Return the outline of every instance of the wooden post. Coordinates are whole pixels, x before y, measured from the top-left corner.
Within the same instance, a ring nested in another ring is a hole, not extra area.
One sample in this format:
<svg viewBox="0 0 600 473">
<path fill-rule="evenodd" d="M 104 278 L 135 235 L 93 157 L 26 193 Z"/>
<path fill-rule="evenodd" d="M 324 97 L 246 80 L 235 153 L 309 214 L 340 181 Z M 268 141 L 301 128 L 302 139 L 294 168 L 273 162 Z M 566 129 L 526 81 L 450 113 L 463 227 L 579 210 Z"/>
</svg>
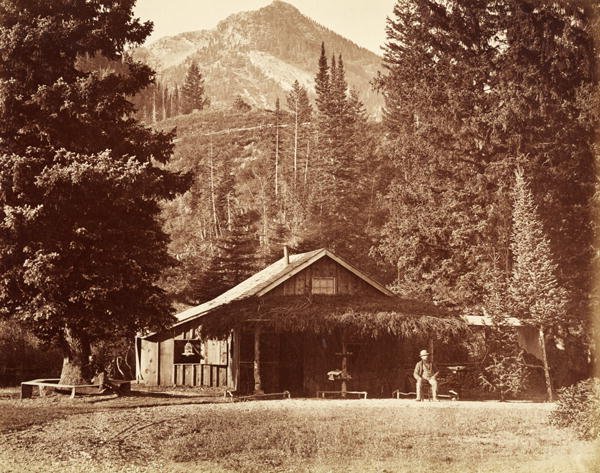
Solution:
<svg viewBox="0 0 600 473">
<path fill-rule="evenodd" d="M 539 339 L 541 348 L 546 385 L 548 401 L 552 402 L 554 397 L 553 394 L 552 382 L 551 380 L 549 366 L 546 349 L 545 336 L 543 327 L 539 327 Z"/>
<path fill-rule="evenodd" d="M 254 390 L 254 394 L 264 394 L 261 383 L 260 362 L 260 342 L 261 326 L 257 324 L 254 330 Z"/>
<path fill-rule="evenodd" d="M 342 348 L 341 371 L 342 371 L 341 376 L 342 380 L 341 385 L 341 397 L 345 398 L 347 390 L 347 354 L 345 336 L 345 332 L 342 332 Z"/>
</svg>

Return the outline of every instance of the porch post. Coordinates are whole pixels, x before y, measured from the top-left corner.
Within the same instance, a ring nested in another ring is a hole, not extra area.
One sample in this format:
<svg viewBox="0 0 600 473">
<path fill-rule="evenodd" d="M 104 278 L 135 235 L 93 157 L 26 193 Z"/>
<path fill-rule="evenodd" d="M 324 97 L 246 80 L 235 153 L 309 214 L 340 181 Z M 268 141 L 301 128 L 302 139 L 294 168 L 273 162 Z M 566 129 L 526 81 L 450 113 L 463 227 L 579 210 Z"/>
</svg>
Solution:
<svg viewBox="0 0 600 473">
<path fill-rule="evenodd" d="M 254 330 L 254 394 L 263 394 L 264 392 L 262 388 L 261 380 L 260 365 L 260 344 L 261 326 L 258 324 L 256 324 Z"/>
<path fill-rule="evenodd" d="M 342 348 L 341 371 L 342 371 L 341 376 L 342 381 L 341 384 L 341 397 L 345 398 L 347 390 L 347 357 L 346 342 L 345 331 L 342 331 Z"/>
</svg>

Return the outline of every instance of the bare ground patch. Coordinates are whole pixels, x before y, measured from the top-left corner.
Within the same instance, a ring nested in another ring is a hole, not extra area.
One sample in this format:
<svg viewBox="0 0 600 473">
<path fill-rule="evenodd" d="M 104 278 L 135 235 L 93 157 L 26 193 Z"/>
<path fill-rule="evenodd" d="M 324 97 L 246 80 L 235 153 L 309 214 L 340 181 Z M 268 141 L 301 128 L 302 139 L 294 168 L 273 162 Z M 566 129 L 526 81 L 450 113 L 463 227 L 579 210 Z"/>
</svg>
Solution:
<svg viewBox="0 0 600 473">
<path fill-rule="evenodd" d="M 536 472 L 594 472 L 600 464 L 594 454 L 596 445 L 575 440 L 569 432 L 555 429 L 545 422 L 552 405 L 520 403 L 470 402 L 415 403 L 411 401 L 393 400 L 340 401 L 288 400 L 241 403 L 175 405 L 148 407 L 120 406 L 76 412 L 63 418 L 50 417 L 46 423 L 4 433 L 1 461 L 5 471 L 47 471 L 48 466 L 60 467 L 67 471 L 131 471 L 135 472 L 174 471 L 234 471 L 251 472 L 274 471 L 333 471 L 422 472 L 440 469 L 446 472 Z M 32 400 L 31 411 L 36 410 L 35 403 L 43 400 Z M 0 401 L 0 408 L 12 401 Z"/>
</svg>

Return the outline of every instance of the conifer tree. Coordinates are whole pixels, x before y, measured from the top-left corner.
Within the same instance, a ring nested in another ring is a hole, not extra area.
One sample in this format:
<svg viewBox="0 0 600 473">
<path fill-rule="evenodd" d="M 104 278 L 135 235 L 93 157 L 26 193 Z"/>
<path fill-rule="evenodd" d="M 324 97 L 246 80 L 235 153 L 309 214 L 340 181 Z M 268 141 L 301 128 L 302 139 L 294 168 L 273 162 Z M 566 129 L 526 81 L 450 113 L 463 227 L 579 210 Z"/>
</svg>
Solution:
<svg viewBox="0 0 600 473">
<path fill-rule="evenodd" d="M 208 102 L 205 96 L 204 79 L 196 63 L 193 61 L 188 69 L 181 91 L 182 99 L 182 112 L 188 114 L 195 110 L 200 110 L 204 109 Z"/>
<path fill-rule="evenodd" d="M 293 188 L 296 189 L 298 179 L 299 165 L 299 154 L 302 147 L 302 142 L 304 141 L 307 134 L 303 131 L 310 120 L 312 109 L 306 88 L 302 87 L 296 79 L 287 97 L 288 109 L 292 112 L 294 121 L 294 139 L 293 162 Z"/>
<path fill-rule="evenodd" d="M 179 86 L 176 84 L 173 91 L 171 95 L 171 114 L 172 116 L 176 116 L 180 114 L 179 105 Z"/>
<path fill-rule="evenodd" d="M 536 327 L 539 331 L 539 337 L 542 353 L 548 400 L 553 401 L 553 390 L 548 357 L 546 351 L 546 341 L 548 332 L 564 324 L 567 299 L 566 291 L 556 282 L 557 267 L 553 260 L 549 241 L 539 219 L 537 207 L 521 170 L 515 174 L 513 213 L 513 226 L 511 238 L 511 249 L 513 256 L 513 267 L 509 287 L 509 292 L 515 315 L 521 320 Z"/>
<path fill-rule="evenodd" d="M 276 201 L 279 195 L 279 191 L 280 183 L 279 184 L 280 166 L 280 116 L 281 112 L 280 105 L 280 101 L 278 97 L 275 102 L 274 121 L 275 134 L 274 141 L 274 190 Z"/>
<path fill-rule="evenodd" d="M 590 279 L 590 215 L 593 121 L 571 119 L 582 114 L 579 97 L 588 97 L 590 88 L 597 87 L 589 18 L 581 4 L 541 2 L 537 7 L 526 1 L 497 1 L 454 0 L 440 4 L 423 0 L 398 1 L 388 23 L 384 65 L 387 73 L 377 80 L 385 99 L 384 121 L 390 133 L 387 154 L 394 157 L 393 178 L 388 194 L 389 216 L 379 247 L 383 256 L 398 266 L 398 290 L 453 304 L 480 306 L 487 296 L 489 273 L 510 273 L 510 230 L 512 170 L 518 162 L 524 167 L 543 206 L 541 216 L 561 271 L 557 276 L 579 304 L 571 312 L 585 321 Z"/>
<path fill-rule="evenodd" d="M 159 203 L 186 189 L 186 180 L 165 169 L 172 153 L 171 134 L 157 133 L 139 124 L 133 117 L 134 107 L 128 99 L 153 82 L 153 72 L 143 64 L 134 62 L 123 53 L 127 45 L 140 45 L 151 32 L 152 25 L 133 18 L 131 1 L 80 0 L 67 2 L 37 2 L 9 0 L 0 4 L 0 233 L 0 315 L 13 317 L 28 326 L 38 337 L 63 349 L 62 383 L 75 384 L 90 380 L 89 354 L 95 342 L 111 338 L 130 337 L 138 331 L 167 324 L 171 301 L 158 286 L 159 275 L 173 263 L 166 249 L 168 239 L 158 222 Z"/>
<path fill-rule="evenodd" d="M 330 79 L 329 68 L 326 55 L 324 41 L 321 46 L 321 52 L 318 63 L 318 71 L 315 80 L 316 101 L 317 107 L 323 113 L 328 107 L 330 95 Z"/>
<path fill-rule="evenodd" d="M 195 286 L 193 298 L 199 303 L 210 300 L 243 281 L 255 273 L 258 269 L 258 259 L 259 243 L 256 231 L 256 223 L 258 216 L 254 211 L 235 216 L 232 221 L 230 230 L 224 233 L 216 242 L 216 249 L 208 269 L 200 278 Z"/>
</svg>

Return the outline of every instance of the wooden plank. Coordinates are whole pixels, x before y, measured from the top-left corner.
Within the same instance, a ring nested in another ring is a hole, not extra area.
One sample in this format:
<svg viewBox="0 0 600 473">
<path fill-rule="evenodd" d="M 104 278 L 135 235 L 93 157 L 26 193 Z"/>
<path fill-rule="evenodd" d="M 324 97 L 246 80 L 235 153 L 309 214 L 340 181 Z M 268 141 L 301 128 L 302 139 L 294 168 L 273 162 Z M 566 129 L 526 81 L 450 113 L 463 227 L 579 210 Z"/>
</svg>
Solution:
<svg viewBox="0 0 600 473">
<path fill-rule="evenodd" d="M 219 364 L 222 365 L 227 365 L 229 360 L 228 361 L 229 355 L 229 345 L 228 340 L 221 340 L 220 343 L 220 355 Z"/>
<path fill-rule="evenodd" d="M 140 339 L 140 366 L 139 375 L 141 381 L 148 385 L 153 385 L 157 384 L 158 378 L 156 372 L 158 363 L 158 359 L 156 351 L 157 347 L 157 343 L 144 339 Z"/>
<path fill-rule="evenodd" d="M 227 385 L 227 368 L 225 367 L 219 367 L 219 382 L 218 386 L 221 387 L 226 387 Z"/>
<path fill-rule="evenodd" d="M 186 365 L 184 370 L 185 374 L 184 385 L 189 386 L 194 386 L 194 365 Z"/>
<path fill-rule="evenodd" d="M 203 365 L 199 364 L 201 365 L 197 365 L 196 370 L 196 386 L 203 386 L 202 377 L 203 369 Z"/>
<path fill-rule="evenodd" d="M 156 385 L 160 385 L 161 384 L 160 373 L 161 369 L 160 348 L 160 342 L 159 340 L 156 344 Z"/>
<path fill-rule="evenodd" d="M 205 365 L 202 365 L 202 386 L 209 387 L 211 386 L 211 366 L 207 364 L 203 364 Z"/>
<path fill-rule="evenodd" d="M 160 385 L 164 386 L 173 385 L 176 380 L 174 374 L 174 339 L 167 339 L 167 340 L 160 342 L 160 352 L 159 356 L 160 370 Z"/>
<path fill-rule="evenodd" d="M 231 339 L 233 344 L 233 356 L 231 360 L 230 359 L 231 373 L 230 386 L 235 390 L 239 389 L 240 381 L 240 349 L 241 335 L 239 330 L 235 330 L 233 334 Z"/>
</svg>

